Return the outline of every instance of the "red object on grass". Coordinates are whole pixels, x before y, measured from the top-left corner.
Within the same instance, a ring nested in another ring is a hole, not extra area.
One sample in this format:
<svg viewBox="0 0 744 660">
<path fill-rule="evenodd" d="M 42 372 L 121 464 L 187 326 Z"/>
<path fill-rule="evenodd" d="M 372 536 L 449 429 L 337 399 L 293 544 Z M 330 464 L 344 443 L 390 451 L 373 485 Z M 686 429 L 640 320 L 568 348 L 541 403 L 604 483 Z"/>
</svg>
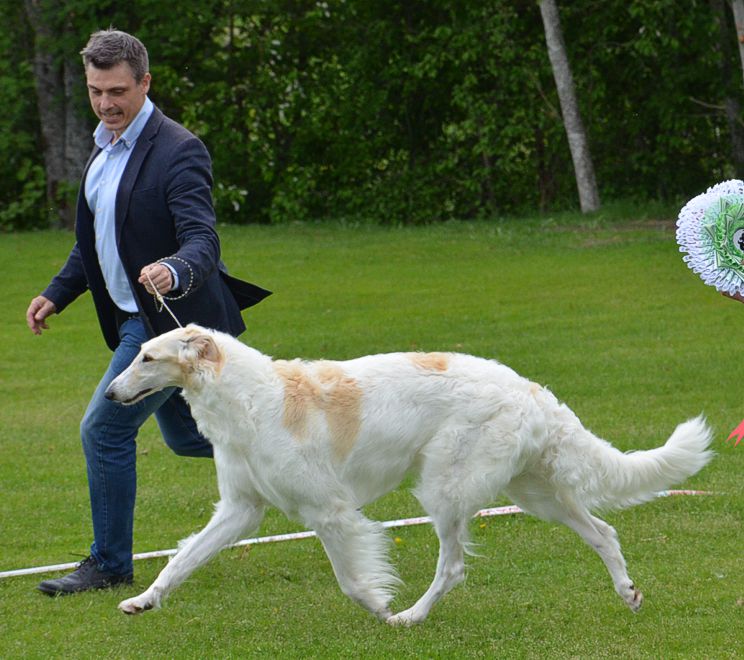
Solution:
<svg viewBox="0 0 744 660">
<path fill-rule="evenodd" d="M 727 439 L 726 443 L 734 437 L 736 437 L 736 441 L 733 446 L 738 446 L 744 436 L 744 419 L 738 426 L 733 430 Z"/>
</svg>

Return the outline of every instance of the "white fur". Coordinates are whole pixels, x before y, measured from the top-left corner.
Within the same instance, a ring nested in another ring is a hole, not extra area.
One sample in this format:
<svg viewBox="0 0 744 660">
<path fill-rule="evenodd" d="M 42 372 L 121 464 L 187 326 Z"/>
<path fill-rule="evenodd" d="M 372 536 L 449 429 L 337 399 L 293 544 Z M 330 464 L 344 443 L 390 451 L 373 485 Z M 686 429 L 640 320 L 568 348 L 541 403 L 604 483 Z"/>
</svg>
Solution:
<svg viewBox="0 0 744 660">
<path fill-rule="evenodd" d="M 468 520 L 502 491 L 528 513 L 563 523 L 578 533 L 602 557 L 619 595 L 634 612 L 643 598 L 628 576 L 615 530 L 589 511 L 633 505 L 698 472 L 710 459 L 711 434 L 702 417 L 680 424 L 662 448 L 623 454 L 585 429 L 573 412 L 547 391 L 496 362 L 466 355 L 401 353 L 369 356 L 343 362 L 277 362 L 227 335 L 192 326 L 162 335 L 146 343 L 132 365 L 111 384 L 107 396 L 131 404 L 151 392 L 173 385 L 181 387 L 200 429 L 212 441 L 221 500 L 209 525 L 187 540 L 145 593 L 119 603 L 120 610 L 132 614 L 159 606 L 163 598 L 216 552 L 258 528 L 266 506 L 274 506 L 318 532 L 343 593 L 393 626 L 422 622 L 438 599 L 463 579 Z M 395 488 L 411 470 L 419 476 L 415 494 L 432 519 L 441 545 L 435 576 L 430 588 L 412 607 L 393 616 L 390 605 L 398 579 L 387 558 L 387 540 L 380 525 L 365 518 L 359 508 Z"/>
</svg>

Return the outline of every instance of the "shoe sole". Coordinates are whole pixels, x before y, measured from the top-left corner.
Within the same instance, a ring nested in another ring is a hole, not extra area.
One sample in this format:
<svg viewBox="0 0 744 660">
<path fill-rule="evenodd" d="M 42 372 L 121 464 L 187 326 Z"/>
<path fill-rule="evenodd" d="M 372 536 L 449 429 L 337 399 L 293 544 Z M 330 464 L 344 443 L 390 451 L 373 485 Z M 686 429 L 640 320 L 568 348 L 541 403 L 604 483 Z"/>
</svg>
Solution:
<svg viewBox="0 0 744 660">
<path fill-rule="evenodd" d="M 107 582 L 100 585 L 87 587 L 82 589 L 74 590 L 70 590 L 58 589 L 51 586 L 46 586 L 44 582 L 37 586 L 37 590 L 46 595 L 51 597 L 75 594 L 76 593 L 82 593 L 86 591 L 90 591 L 107 589 L 124 585 L 129 585 L 133 584 L 133 577 L 131 576 L 112 582 Z"/>
</svg>

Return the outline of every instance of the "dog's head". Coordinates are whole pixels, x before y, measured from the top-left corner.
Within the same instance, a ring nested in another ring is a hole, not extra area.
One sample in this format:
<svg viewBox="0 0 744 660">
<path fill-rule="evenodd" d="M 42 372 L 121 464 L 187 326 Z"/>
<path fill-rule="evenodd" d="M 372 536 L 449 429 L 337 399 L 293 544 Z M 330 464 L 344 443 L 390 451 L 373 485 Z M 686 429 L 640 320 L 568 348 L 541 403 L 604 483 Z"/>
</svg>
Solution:
<svg viewBox="0 0 744 660">
<path fill-rule="evenodd" d="M 214 332 L 190 323 L 187 327 L 177 329 L 159 336 L 143 344 L 139 353 L 128 368 L 112 381 L 105 393 L 106 398 L 127 405 L 136 403 L 148 395 L 169 387 L 177 387 L 198 390 L 218 376 L 224 363 L 224 357 Z"/>
</svg>

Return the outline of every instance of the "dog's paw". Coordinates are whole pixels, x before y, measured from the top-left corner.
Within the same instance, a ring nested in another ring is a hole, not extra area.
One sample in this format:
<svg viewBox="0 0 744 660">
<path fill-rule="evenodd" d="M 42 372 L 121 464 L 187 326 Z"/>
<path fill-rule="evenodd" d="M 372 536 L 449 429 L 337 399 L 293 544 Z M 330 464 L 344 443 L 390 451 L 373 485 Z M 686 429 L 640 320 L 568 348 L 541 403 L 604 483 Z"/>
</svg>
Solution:
<svg viewBox="0 0 744 660">
<path fill-rule="evenodd" d="M 156 608 L 156 604 L 151 601 L 144 593 L 139 596 L 135 597 L 119 602 L 118 609 L 122 612 L 129 615 L 134 615 L 142 613 L 142 612 Z"/>
<path fill-rule="evenodd" d="M 423 618 L 417 617 L 412 608 L 390 616 L 386 619 L 386 623 L 394 627 L 410 627 L 423 621 Z"/>
<path fill-rule="evenodd" d="M 642 593 L 638 589 L 634 589 L 634 595 L 632 601 L 628 603 L 629 606 L 633 612 L 638 612 L 642 606 L 644 598 Z"/>
<path fill-rule="evenodd" d="M 412 624 L 410 618 L 401 616 L 401 613 L 396 615 L 391 615 L 386 619 L 386 623 L 394 627 L 410 627 Z"/>
<path fill-rule="evenodd" d="M 628 606 L 633 612 L 638 612 L 642 606 L 644 598 L 642 593 L 632 584 L 630 584 L 621 595 Z"/>
</svg>

